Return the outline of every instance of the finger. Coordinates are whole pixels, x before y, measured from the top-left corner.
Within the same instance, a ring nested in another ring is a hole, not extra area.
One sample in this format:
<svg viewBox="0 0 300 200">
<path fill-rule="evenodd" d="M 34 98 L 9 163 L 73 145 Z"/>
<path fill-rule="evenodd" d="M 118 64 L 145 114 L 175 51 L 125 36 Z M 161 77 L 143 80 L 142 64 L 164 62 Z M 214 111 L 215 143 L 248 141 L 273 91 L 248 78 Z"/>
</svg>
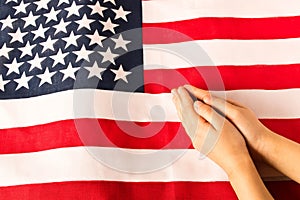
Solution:
<svg viewBox="0 0 300 200">
<path fill-rule="evenodd" d="M 207 122 L 204 118 L 196 114 L 193 104 L 195 102 L 191 99 L 190 95 L 186 89 L 182 87 L 179 87 L 178 90 L 175 90 L 174 93 L 177 97 L 176 98 L 180 105 L 181 115 L 182 119 L 182 123 L 186 130 L 190 138 L 193 140 L 193 138 L 198 137 L 200 137 L 195 135 L 196 133 L 201 134 L 198 130 L 202 130 L 201 132 L 208 129 L 213 128 L 212 125 Z"/>
<path fill-rule="evenodd" d="M 201 139 L 203 141 L 209 129 L 214 129 L 211 124 L 209 124 L 206 120 L 201 117 L 197 115 L 197 117 L 189 118 L 184 118 L 183 122 L 182 123 L 183 127 L 184 127 L 187 134 L 193 142 L 193 144 L 195 140 L 198 140 L 198 143 Z"/>
<path fill-rule="evenodd" d="M 198 125 L 199 128 L 197 134 L 192 137 L 189 135 L 193 143 L 193 146 L 202 153 L 204 153 L 204 151 L 202 150 L 205 145 L 206 147 L 207 141 L 207 137 L 208 139 L 209 134 L 215 134 L 215 130 L 212 126 L 211 124 L 204 120 L 201 120 Z"/>
<path fill-rule="evenodd" d="M 184 87 L 190 92 L 194 95 L 201 100 L 204 100 L 204 98 L 210 98 L 208 97 L 212 96 L 207 90 L 203 90 L 195 87 L 191 85 L 185 85 Z M 231 99 L 229 99 L 225 100 L 232 104 L 236 106 L 244 108 L 245 106 Z"/>
<path fill-rule="evenodd" d="M 193 109 L 193 102 L 194 102 L 187 90 L 183 87 L 179 87 L 177 91 L 178 91 L 178 94 L 181 101 L 182 106 L 186 109 L 186 108 L 194 110 Z"/>
<path fill-rule="evenodd" d="M 172 99 L 175 104 L 176 100 L 177 102 L 179 97 L 177 90 L 178 89 L 172 89 L 171 91 L 172 95 Z"/>
<path fill-rule="evenodd" d="M 196 128 L 197 123 L 198 119 L 201 121 L 205 122 L 205 120 L 201 118 L 200 117 L 195 111 L 193 105 L 194 102 L 190 96 L 190 95 L 186 89 L 182 87 L 179 87 L 177 91 L 178 93 L 180 104 L 182 116 L 183 122 L 185 124 L 193 124 L 194 128 Z M 193 123 L 194 122 L 196 123 Z"/>
<path fill-rule="evenodd" d="M 244 107 L 237 106 L 237 105 L 223 99 L 218 97 L 210 96 L 205 96 L 203 99 L 203 101 L 207 104 L 211 106 L 217 110 L 225 116 L 231 120 L 235 120 L 233 119 L 237 112 L 238 111 Z"/>
<path fill-rule="evenodd" d="M 245 106 L 239 102 L 236 101 L 232 99 L 227 98 L 226 101 L 238 107 L 242 108 L 246 108 L 246 106 Z"/>
<path fill-rule="evenodd" d="M 199 114 L 202 117 L 213 126 L 215 130 L 220 130 L 222 127 L 222 125 L 226 119 L 224 118 L 220 115 L 210 106 L 201 102 L 202 101 L 196 101 L 194 104 L 194 109 L 198 115 Z"/>
<path fill-rule="evenodd" d="M 184 88 L 186 89 L 191 93 L 198 98 L 198 99 L 203 100 L 204 97 L 210 94 L 209 93 L 207 90 L 203 90 L 195 87 L 191 85 L 185 85 Z"/>
</svg>

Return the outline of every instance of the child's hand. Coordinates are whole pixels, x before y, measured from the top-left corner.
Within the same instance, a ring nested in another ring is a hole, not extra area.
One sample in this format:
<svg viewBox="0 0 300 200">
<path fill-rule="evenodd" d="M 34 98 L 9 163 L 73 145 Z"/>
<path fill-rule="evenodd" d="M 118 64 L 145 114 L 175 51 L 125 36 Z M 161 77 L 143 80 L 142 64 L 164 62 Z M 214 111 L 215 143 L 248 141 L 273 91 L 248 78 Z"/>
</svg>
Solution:
<svg viewBox="0 0 300 200">
<path fill-rule="evenodd" d="M 192 86 L 188 85 L 184 87 L 191 93 L 196 96 L 207 104 L 211 106 L 215 109 L 222 113 L 236 126 L 246 139 L 248 144 L 253 150 L 257 152 L 261 152 L 264 145 L 262 137 L 270 131 L 270 130 L 263 125 L 257 118 L 255 114 L 251 110 L 240 104 L 231 100 L 226 100 L 216 97 L 210 95 L 207 90 L 202 90 Z"/>
<path fill-rule="evenodd" d="M 226 120 L 221 130 L 217 125 L 215 129 L 221 133 L 220 144 L 222 140 L 222 134 L 227 136 L 225 140 L 228 138 L 240 141 L 239 137 L 234 136 L 236 132 L 240 133 L 245 137 L 247 144 L 251 147 L 250 150 L 254 150 L 262 159 L 276 169 L 299 183 L 300 183 L 300 169 L 299 167 L 300 161 L 299 157 L 300 153 L 300 145 L 293 141 L 283 137 L 271 131 L 260 122 L 251 110 L 233 101 L 226 100 L 212 96 L 207 91 L 196 88 L 192 86 L 184 86 L 188 91 L 205 103 L 197 112 L 201 116 L 214 125 L 214 122 L 220 123 L 220 115 L 215 114 L 207 119 L 207 115 L 209 108 L 213 108 L 226 117 L 231 123 Z M 227 124 L 234 125 L 239 131 L 235 131 L 231 134 L 227 133 L 227 131 L 232 131 L 232 128 L 227 129 Z M 183 106 L 178 106 L 177 102 L 177 109 L 181 109 Z M 237 145 L 234 141 L 231 145 Z M 223 143 L 227 143 L 230 141 L 226 141 Z M 215 113 L 215 111 L 209 111 Z"/>
<path fill-rule="evenodd" d="M 224 169 L 228 174 L 240 167 L 247 161 L 251 160 L 243 137 L 239 132 L 237 128 L 226 119 L 215 111 L 212 107 L 199 101 L 193 102 L 187 91 L 184 87 L 179 87 L 181 88 L 172 90 L 173 96 L 173 100 L 176 106 L 178 114 L 186 131 L 191 138 L 194 147 L 202 153 L 206 155 Z M 195 92 L 192 93 L 198 98 L 202 97 Z"/>
<path fill-rule="evenodd" d="M 251 131 L 262 131 L 259 129 L 263 129 L 253 113 L 250 111 L 227 102 L 220 99 L 210 98 L 211 99 L 204 98 L 209 96 L 208 92 L 187 85 L 188 92 L 184 87 L 180 87 L 172 90 L 174 103 L 175 103 L 178 115 L 186 131 L 190 137 L 195 148 L 206 155 L 224 169 L 228 176 L 231 184 L 235 191 L 239 199 L 273 199 L 272 197 L 266 188 L 258 173 L 250 156 L 245 141 L 238 128 L 248 132 L 247 133 L 251 140 L 257 136 L 250 138 L 254 135 Z M 239 125 L 237 129 L 230 121 L 225 118 L 222 114 L 227 112 L 230 113 L 227 118 L 231 119 L 229 115 L 234 119 L 239 121 Z M 189 91 L 200 100 L 204 100 L 205 104 L 198 100 L 194 103 L 189 94 L 188 91 Z M 230 111 L 218 109 L 218 105 L 221 109 L 224 107 Z M 239 112 L 243 112 L 243 114 L 239 116 Z M 215 109 L 219 110 L 218 113 Z M 252 142 L 256 145 L 255 141 Z"/>
</svg>

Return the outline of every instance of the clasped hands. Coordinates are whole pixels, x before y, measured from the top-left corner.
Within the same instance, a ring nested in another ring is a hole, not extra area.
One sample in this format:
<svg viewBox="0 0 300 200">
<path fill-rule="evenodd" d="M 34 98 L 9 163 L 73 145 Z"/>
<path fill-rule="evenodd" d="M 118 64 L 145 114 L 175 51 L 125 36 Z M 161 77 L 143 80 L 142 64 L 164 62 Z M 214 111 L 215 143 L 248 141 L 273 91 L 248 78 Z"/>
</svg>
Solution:
<svg viewBox="0 0 300 200">
<path fill-rule="evenodd" d="M 227 100 L 213 96 L 207 91 L 188 85 L 171 90 L 173 97 L 173 101 L 176 107 L 178 116 L 191 140 L 195 149 L 196 149 L 222 167 L 227 174 L 231 184 L 239 199 L 273 199 L 263 182 L 255 167 L 252 157 L 256 155 L 262 160 L 271 166 L 295 181 L 300 182 L 300 145 L 271 131 L 260 122 L 252 111 L 239 103 L 231 100 Z M 193 101 L 190 94 L 197 97 L 198 101 Z"/>
</svg>

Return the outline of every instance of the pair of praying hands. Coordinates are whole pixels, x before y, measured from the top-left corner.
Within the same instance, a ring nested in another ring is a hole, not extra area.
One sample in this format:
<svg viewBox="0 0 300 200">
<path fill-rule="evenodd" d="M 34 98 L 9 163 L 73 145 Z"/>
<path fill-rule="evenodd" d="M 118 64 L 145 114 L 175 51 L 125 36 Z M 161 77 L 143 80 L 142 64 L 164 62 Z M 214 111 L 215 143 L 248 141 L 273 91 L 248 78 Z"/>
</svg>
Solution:
<svg viewBox="0 0 300 200">
<path fill-rule="evenodd" d="M 231 184 L 239 199 L 273 199 L 271 195 L 265 186 L 255 166 L 252 158 L 254 154 L 279 171 L 299 183 L 300 181 L 300 145 L 273 132 L 262 124 L 251 110 L 236 102 L 212 96 L 208 91 L 196 88 L 190 85 L 186 85 L 172 90 L 173 100 L 179 117 L 195 148 L 207 156 L 221 167 L 222 167 L 227 174 Z M 193 101 L 191 95 L 195 96 L 199 100 Z"/>
</svg>

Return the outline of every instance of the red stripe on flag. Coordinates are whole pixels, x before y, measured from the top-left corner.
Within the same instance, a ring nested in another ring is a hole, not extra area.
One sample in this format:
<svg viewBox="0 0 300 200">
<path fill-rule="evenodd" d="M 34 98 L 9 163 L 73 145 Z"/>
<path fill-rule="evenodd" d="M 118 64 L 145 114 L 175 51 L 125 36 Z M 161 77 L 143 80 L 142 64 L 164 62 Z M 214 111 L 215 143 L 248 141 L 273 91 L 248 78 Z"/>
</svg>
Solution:
<svg viewBox="0 0 300 200">
<path fill-rule="evenodd" d="M 59 183 L 37 184 L 26 185 L 6 187 L 0 187 L 1 200 L 41 200 L 39 199 L 48 200 L 61 199 L 84 200 L 96 199 L 99 200 L 113 199 L 150 200 L 154 199 L 158 200 L 173 199 L 220 199 L 227 200 L 238 199 L 229 183 L 230 182 L 165 182 L 123 182 L 101 181 L 80 181 L 76 182 L 65 182 Z M 290 199 L 300 199 L 300 185 L 292 181 L 277 181 L 275 182 L 266 182 L 266 185 L 275 199 L 281 200 Z"/>
<path fill-rule="evenodd" d="M 226 90 L 249 89 L 266 89 L 273 90 L 277 89 L 300 88 L 300 83 L 299 79 L 300 75 L 300 64 L 294 64 L 290 65 L 282 65 L 270 66 L 266 65 L 246 66 L 229 66 L 207 67 L 196 67 L 177 69 L 162 69 L 146 70 L 144 71 L 145 87 L 145 92 L 150 93 L 157 93 L 170 92 L 170 90 L 185 84 L 190 84 L 204 89 L 215 90 L 221 90 L 225 88 Z M 207 84 L 205 80 L 209 80 L 209 86 Z M 221 77 L 219 81 L 215 79 Z"/>
<path fill-rule="evenodd" d="M 143 40 L 144 44 L 151 44 L 172 43 L 193 40 L 216 39 L 276 39 L 295 38 L 300 37 L 300 29 L 294 27 L 300 27 L 300 16 L 296 16 L 294 17 L 284 17 L 262 18 L 218 18 L 216 17 L 200 18 L 188 20 L 162 23 L 144 23 L 142 28 L 155 28 L 153 29 L 143 29 Z M 182 33 L 180 34 L 167 30 L 170 29 Z M 182 34 L 186 35 L 188 37 L 183 37 Z"/>
<path fill-rule="evenodd" d="M 68 120 L 55 122 L 47 124 L 28 127 L 5 129 L 0 130 L 0 153 L 3 154 L 39 151 L 64 147 L 85 146 L 116 147 L 143 149 L 159 149 L 166 148 L 168 149 L 191 148 L 191 142 L 180 124 L 176 122 L 148 123 L 119 121 L 100 119 L 79 119 L 75 120 Z"/>
<path fill-rule="evenodd" d="M 8 129 L 0 130 L 0 153 L 3 154 L 15 153 L 32 152 L 45 150 L 66 147 L 85 146 L 117 147 L 139 149 L 179 149 L 194 148 L 190 145 L 190 141 L 185 132 L 178 122 L 152 123 L 136 123 L 99 119 L 100 120 L 86 119 L 76 120 L 77 128 L 73 120 L 60 121 L 48 124 L 29 127 Z M 272 130 L 288 138 L 300 143 L 300 119 L 263 119 L 262 122 Z M 102 131 L 99 131 L 99 125 L 101 125 Z M 140 133 L 143 135 L 136 135 Z"/>
</svg>

